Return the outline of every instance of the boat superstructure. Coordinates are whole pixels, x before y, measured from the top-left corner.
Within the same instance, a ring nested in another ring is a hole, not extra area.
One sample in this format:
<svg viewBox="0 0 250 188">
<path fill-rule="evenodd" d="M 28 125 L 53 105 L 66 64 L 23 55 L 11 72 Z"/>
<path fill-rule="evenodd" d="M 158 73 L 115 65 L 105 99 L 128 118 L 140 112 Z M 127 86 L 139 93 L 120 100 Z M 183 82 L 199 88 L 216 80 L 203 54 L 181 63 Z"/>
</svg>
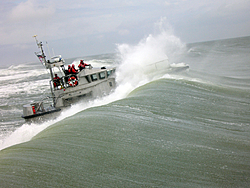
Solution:
<svg viewBox="0 0 250 188">
<path fill-rule="evenodd" d="M 109 68 L 104 67 L 98 68 L 93 68 L 90 64 L 83 69 L 77 73 L 68 73 L 68 71 L 65 67 L 65 61 L 61 56 L 57 56 L 53 57 L 49 60 L 47 60 L 44 52 L 42 42 L 38 42 L 36 35 L 35 37 L 38 48 L 42 51 L 35 53 L 43 64 L 49 71 L 51 79 L 50 84 L 52 103 L 49 107 L 45 108 L 43 104 L 43 101 L 35 103 L 29 104 L 23 106 L 23 115 L 22 117 L 26 119 L 51 113 L 59 111 L 64 107 L 68 106 L 77 101 L 84 99 L 91 99 L 109 94 L 116 86 L 115 77 L 115 67 Z M 55 79 L 58 73 L 59 78 Z"/>
</svg>

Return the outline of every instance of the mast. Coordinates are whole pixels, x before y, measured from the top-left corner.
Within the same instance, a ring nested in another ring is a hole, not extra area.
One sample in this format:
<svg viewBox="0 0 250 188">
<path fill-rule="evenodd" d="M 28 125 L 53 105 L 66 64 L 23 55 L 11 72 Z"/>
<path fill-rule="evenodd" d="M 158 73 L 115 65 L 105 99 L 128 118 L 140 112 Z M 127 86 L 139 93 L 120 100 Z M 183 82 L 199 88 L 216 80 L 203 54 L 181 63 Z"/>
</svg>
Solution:
<svg viewBox="0 0 250 188">
<path fill-rule="evenodd" d="M 50 70 L 51 81 L 52 80 L 53 82 L 53 76 L 52 67 L 50 66 L 48 66 L 49 60 L 47 63 L 46 58 L 42 45 L 43 46 L 42 42 L 38 42 L 37 37 L 36 39 L 37 35 L 32 36 L 35 38 L 36 42 L 36 43 L 38 47 L 41 51 L 42 54 L 38 56 L 39 55 L 35 54 L 39 57 L 40 61 L 42 61 L 46 67 L 46 68 Z M 55 95 L 53 91 L 52 85 L 50 84 L 51 93 L 52 93 L 53 102 L 53 106 L 55 106 Z"/>
</svg>

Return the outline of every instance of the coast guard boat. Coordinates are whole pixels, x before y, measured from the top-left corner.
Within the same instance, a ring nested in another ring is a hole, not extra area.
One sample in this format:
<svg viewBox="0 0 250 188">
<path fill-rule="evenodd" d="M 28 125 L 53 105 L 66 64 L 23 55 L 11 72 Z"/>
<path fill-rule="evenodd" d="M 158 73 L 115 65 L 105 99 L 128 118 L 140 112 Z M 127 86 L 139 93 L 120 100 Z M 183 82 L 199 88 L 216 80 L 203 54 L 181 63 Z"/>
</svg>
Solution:
<svg viewBox="0 0 250 188">
<path fill-rule="evenodd" d="M 35 34 L 36 43 L 41 52 L 35 53 L 43 64 L 45 68 L 49 70 L 51 79 L 50 82 L 51 95 L 52 101 L 52 105 L 45 107 L 44 106 L 43 100 L 35 103 L 23 105 L 23 113 L 22 117 L 26 119 L 32 118 L 43 115 L 60 111 L 63 108 L 69 106 L 73 103 L 83 99 L 92 99 L 101 96 L 109 94 L 116 86 L 115 77 L 115 67 L 111 68 L 102 67 L 100 68 L 94 68 L 90 65 L 75 74 L 68 73 L 65 67 L 65 63 L 64 59 L 60 56 L 56 56 L 51 58 L 51 60 L 47 60 L 44 52 L 42 42 L 38 42 Z M 63 76 L 55 80 L 55 77 L 59 72 Z"/>
</svg>

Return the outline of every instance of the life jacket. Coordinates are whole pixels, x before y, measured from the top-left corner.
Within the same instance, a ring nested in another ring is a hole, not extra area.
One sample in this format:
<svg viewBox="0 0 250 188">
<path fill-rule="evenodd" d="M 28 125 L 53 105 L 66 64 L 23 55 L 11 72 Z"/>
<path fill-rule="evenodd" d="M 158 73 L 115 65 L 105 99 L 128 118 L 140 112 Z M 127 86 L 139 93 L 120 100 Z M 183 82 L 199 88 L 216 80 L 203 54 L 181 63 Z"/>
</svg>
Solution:
<svg viewBox="0 0 250 188">
<path fill-rule="evenodd" d="M 60 77 L 57 76 L 57 77 L 52 78 L 55 80 L 60 80 Z"/>
<path fill-rule="evenodd" d="M 79 73 L 78 72 L 75 68 L 73 64 L 70 70 L 70 73 L 73 74 Z"/>
<path fill-rule="evenodd" d="M 78 67 L 81 69 L 84 69 L 85 67 L 85 63 L 81 63 L 81 65 L 80 63 Z"/>
<path fill-rule="evenodd" d="M 80 65 L 79 63 L 78 67 L 79 69 L 82 65 L 82 62 L 80 62 Z"/>
<path fill-rule="evenodd" d="M 56 76 L 54 78 L 53 77 L 54 87 L 59 86 L 60 86 L 60 77 Z"/>
<path fill-rule="evenodd" d="M 67 69 L 69 75 L 71 72 L 71 67 L 72 66 L 68 65 L 68 71 Z"/>
</svg>

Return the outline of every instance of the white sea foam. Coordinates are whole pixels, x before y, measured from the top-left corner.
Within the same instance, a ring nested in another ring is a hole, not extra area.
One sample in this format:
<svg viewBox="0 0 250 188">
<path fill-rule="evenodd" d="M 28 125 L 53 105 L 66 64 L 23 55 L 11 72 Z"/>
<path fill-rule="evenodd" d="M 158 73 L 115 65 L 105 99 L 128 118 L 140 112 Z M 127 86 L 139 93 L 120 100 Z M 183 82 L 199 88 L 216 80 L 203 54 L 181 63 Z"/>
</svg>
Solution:
<svg viewBox="0 0 250 188">
<path fill-rule="evenodd" d="M 25 82 L 13 83 L 10 85 L 5 85 L 1 86 L 0 95 L 1 98 L 7 98 L 7 97 L 15 95 L 19 93 L 33 94 L 38 93 L 42 93 L 46 91 L 48 87 L 49 81 L 49 79 L 44 80 L 28 81 Z"/>
<path fill-rule="evenodd" d="M 49 73 L 45 70 L 47 69 L 31 69 L 33 70 L 17 69 L 10 68 L 6 69 L 2 69 L 0 75 L 0 81 L 9 81 L 13 80 L 17 81 L 20 80 L 24 80 L 28 78 L 29 77 L 38 76 L 46 74 L 48 74 Z"/>
<path fill-rule="evenodd" d="M 157 34 L 151 34 L 145 38 L 140 41 L 137 45 L 130 45 L 126 44 L 118 45 L 117 49 L 120 55 L 121 63 L 118 68 L 117 75 L 117 81 L 122 88 L 124 84 L 129 88 L 128 93 L 137 87 L 153 80 L 160 75 L 170 71 L 170 64 L 173 60 L 174 55 L 182 52 L 186 45 L 182 43 L 180 39 L 173 34 L 172 29 L 168 26 L 164 28 L 165 20 L 163 19 L 158 23 L 156 24 L 157 26 L 156 30 L 158 30 Z"/>
</svg>

